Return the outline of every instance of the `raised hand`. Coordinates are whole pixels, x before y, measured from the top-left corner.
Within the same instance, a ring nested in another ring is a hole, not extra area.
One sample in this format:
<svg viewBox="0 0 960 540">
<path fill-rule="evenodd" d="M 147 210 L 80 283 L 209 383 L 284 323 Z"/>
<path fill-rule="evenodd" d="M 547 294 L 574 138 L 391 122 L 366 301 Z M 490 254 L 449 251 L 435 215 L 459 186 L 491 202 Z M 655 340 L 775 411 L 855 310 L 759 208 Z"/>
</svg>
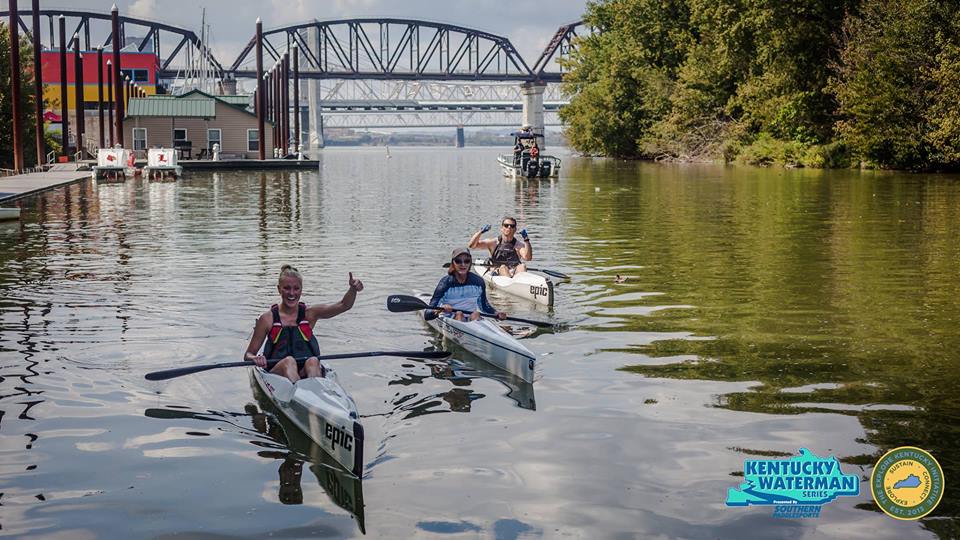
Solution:
<svg viewBox="0 0 960 540">
<path fill-rule="evenodd" d="M 348 284 L 350 288 L 358 292 L 363 291 L 363 284 L 360 280 L 353 277 L 352 272 L 349 272 Z"/>
<path fill-rule="evenodd" d="M 481 234 L 486 232 L 490 230 L 491 229 L 491 225 L 490 224 L 486 224 L 480 229 Z"/>
<path fill-rule="evenodd" d="M 528 239 L 528 234 L 525 228 L 524 228 L 520 230 L 520 234 L 523 239 L 526 240 Z"/>
</svg>

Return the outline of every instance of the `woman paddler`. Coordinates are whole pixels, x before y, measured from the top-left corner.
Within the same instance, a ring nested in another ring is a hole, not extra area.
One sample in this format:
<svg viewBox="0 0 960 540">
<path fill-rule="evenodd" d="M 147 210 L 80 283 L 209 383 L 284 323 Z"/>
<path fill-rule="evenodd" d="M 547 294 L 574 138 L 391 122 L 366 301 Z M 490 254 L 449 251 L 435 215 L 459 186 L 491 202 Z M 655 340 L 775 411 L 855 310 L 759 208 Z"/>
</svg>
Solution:
<svg viewBox="0 0 960 540">
<path fill-rule="evenodd" d="M 352 308 L 358 292 L 363 291 L 363 283 L 349 274 L 349 288 L 340 301 L 333 304 L 321 304 L 309 306 L 300 301 L 302 290 L 302 275 L 291 265 L 285 265 L 281 268 L 277 288 L 282 300 L 258 318 L 250 342 L 243 358 L 265 369 L 268 360 L 281 359 L 269 372 L 285 376 L 294 382 L 302 378 L 324 376 L 318 357 L 321 351 L 312 330 L 318 319 L 331 318 Z M 297 358 L 305 359 L 302 370 L 298 368 Z M 262 345 L 263 354 L 257 354 Z"/>
<path fill-rule="evenodd" d="M 464 321 L 464 311 L 470 311 L 469 321 L 479 320 L 481 311 L 488 314 L 495 314 L 501 321 L 507 317 L 506 313 L 497 311 L 490 305 L 485 293 L 485 282 L 480 276 L 469 271 L 472 264 L 472 258 L 470 252 L 467 248 L 457 248 L 452 253 L 451 260 L 447 275 L 439 281 L 429 305 L 435 309 L 426 313 L 426 319 L 432 319 L 439 315 L 455 318 L 459 321 Z"/>
</svg>

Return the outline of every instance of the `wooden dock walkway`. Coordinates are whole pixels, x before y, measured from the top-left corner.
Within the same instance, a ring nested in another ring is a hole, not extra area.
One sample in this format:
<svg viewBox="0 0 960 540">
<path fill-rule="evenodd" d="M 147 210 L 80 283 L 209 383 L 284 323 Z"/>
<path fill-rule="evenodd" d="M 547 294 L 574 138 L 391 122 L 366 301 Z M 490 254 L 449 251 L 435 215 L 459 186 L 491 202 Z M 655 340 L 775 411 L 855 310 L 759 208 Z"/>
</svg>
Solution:
<svg viewBox="0 0 960 540">
<path fill-rule="evenodd" d="M 90 171 L 50 170 L 52 171 L 23 174 L 5 177 L 0 177 L 0 204 L 9 202 L 41 192 L 81 181 L 91 177 Z"/>
<path fill-rule="evenodd" d="M 76 163 L 54 165 L 49 171 L 0 177 L 0 204 L 6 203 L 44 191 L 60 187 L 91 178 L 91 172 L 72 170 L 78 167 Z M 230 159 L 217 161 L 203 160 L 183 160 L 178 162 L 186 170 L 233 170 L 237 169 L 256 170 L 305 170 L 316 169 L 319 165 L 319 160 L 306 160 L 272 159 L 262 160 Z M 84 161 L 84 165 L 91 166 L 96 162 Z"/>
</svg>

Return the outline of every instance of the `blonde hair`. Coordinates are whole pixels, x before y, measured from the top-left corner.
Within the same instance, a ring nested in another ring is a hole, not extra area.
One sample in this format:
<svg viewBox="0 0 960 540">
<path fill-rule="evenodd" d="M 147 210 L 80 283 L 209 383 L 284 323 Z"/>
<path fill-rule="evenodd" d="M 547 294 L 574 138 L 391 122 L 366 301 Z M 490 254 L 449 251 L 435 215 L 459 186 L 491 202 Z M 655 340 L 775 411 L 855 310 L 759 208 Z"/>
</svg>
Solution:
<svg viewBox="0 0 960 540">
<path fill-rule="evenodd" d="M 284 277 L 293 277 L 297 279 L 302 283 L 303 280 L 301 275 L 298 270 L 294 267 L 288 264 L 284 264 L 281 268 L 280 273 L 278 279 L 278 286 Z"/>
</svg>

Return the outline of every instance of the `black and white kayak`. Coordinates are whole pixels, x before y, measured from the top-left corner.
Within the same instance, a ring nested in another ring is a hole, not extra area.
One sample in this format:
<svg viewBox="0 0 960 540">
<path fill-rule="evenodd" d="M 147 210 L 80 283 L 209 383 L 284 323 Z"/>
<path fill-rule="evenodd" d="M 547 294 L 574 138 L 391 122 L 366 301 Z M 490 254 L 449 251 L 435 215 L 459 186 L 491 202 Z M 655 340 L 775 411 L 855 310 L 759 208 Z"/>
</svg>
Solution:
<svg viewBox="0 0 960 540">
<path fill-rule="evenodd" d="M 314 473 L 320 485 L 335 504 L 353 515 L 361 532 L 365 534 L 364 503 L 361 478 L 349 473 L 326 452 L 286 417 L 266 395 L 256 380 L 256 375 L 251 374 L 254 395 L 263 412 L 268 414 L 282 429 L 282 437 L 265 425 L 260 429 L 254 420 L 254 427 L 280 444 L 288 447 L 291 451 L 283 457 L 284 462 L 281 469 L 292 461 L 306 460 L 310 463 L 309 469 Z"/>
<path fill-rule="evenodd" d="M 475 260 L 473 270 L 480 275 L 491 289 L 500 290 L 506 293 L 543 305 L 552 306 L 554 302 L 554 284 L 550 279 L 540 274 L 527 271 L 516 273 L 513 277 L 496 275 L 493 272 L 494 268 L 487 266 L 488 260 L 480 258 Z"/>
<path fill-rule="evenodd" d="M 270 373 L 260 368 L 253 368 L 253 375 L 257 384 L 266 396 L 285 416 L 345 469 L 357 477 L 362 475 L 364 434 L 355 402 L 338 382 L 336 374 L 328 365 L 324 365 L 325 376 L 302 379 L 293 384 L 287 377 Z"/>
<path fill-rule="evenodd" d="M 429 320 L 425 318 L 426 310 L 421 310 L 419 315 L 428 324 L 446 338 L 453 340 L 465 349 L 493 365 L 518 377 L 527 382 L 533 382 L 536 365 L 536 356 L 513 336 L 504 330 L 497 324 L 488 319 L 462 322 L 449 317 L 437 317 Z M 418 296 L 427 303 L 430 299 L 430 295 Z"/>
</svg>

